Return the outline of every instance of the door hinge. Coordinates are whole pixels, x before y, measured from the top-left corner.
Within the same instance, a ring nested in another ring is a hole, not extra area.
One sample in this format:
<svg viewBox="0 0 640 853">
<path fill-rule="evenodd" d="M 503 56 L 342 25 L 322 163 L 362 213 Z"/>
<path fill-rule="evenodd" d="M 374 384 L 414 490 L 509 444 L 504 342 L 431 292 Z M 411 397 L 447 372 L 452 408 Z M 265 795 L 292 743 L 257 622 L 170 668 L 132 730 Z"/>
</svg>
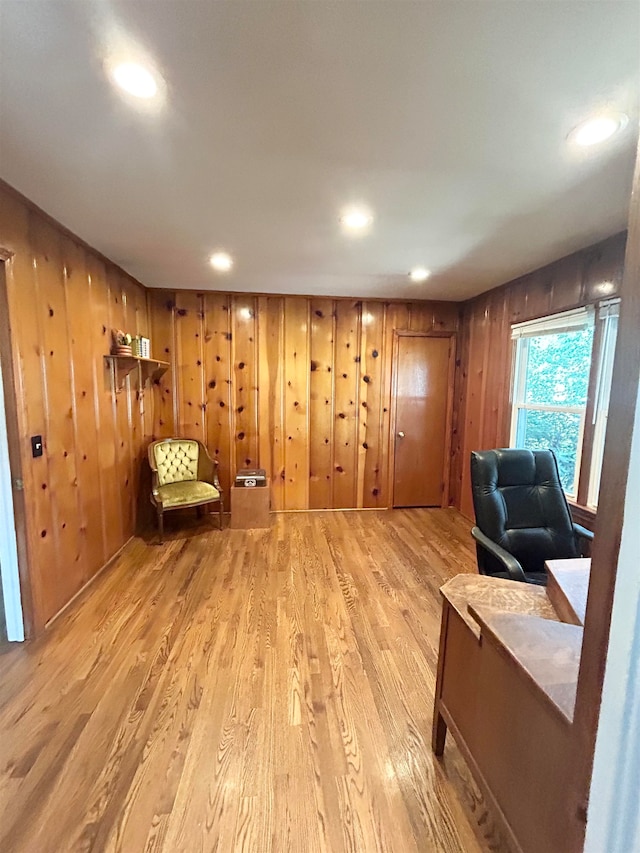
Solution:
<svg viewBox="0 0 640 853">
<path fill-rule="evenodd" d="M 22 479 L 20 478 L 14 478 L 13 483 L 14 489 L 18 491 L 23 491 L 24 489 L 24 484 Z"/>
</svg>

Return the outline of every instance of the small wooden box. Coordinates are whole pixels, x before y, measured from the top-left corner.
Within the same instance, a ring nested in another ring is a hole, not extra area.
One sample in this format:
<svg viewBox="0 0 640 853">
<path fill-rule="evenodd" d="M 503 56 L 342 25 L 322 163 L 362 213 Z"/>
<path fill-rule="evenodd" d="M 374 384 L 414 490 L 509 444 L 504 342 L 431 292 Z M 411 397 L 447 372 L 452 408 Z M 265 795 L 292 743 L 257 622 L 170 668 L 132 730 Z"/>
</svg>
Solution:
<svg viewBox="0 0 640 853">
<path fill-rule="evenodd" d="M 232 485 L 231 490 L 231 519 L 230 528 L 235 529 L 257 529 L 270 527 L 270 485 L 262 486 L 248 487 Z"/>
</svg>

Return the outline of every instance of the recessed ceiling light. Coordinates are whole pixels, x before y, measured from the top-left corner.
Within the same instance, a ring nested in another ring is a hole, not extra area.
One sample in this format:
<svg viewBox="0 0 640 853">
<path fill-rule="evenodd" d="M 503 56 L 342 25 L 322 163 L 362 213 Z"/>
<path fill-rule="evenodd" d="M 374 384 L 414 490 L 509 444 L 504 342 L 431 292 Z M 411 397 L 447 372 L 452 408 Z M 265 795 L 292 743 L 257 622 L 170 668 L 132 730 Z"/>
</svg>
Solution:
<svg viewBox="0 0 640 853">
<path fill-rule="evenodd" d="M 219 251 L 211 255 L 209 261 L 212 267 L 219 272 L 229 272 L 233 266 L 233 260 L 229 254 L 223 251 Z"/>
<path fill-rule="evenodd" d="M 370 211 L 362 207 L 350 207 L 344 211 L 340 218 L 341 223 L 345 229 L 351 232 L 356 233 L 365 231 L 372 224 L 373 217 Z"/>
<path fill-rule="evenodd" d="M 157 95 L 159 87 L 155 76 L 149 69 L 138 63 L 131 61 L 126 61 L 111 65 L 109 71 L 112 81 L 121 89 L 127 93 L 141 99 L 151 99 Z"/>
<path fill-rule="evenodd" d="M 581 147 L 589 147 L 605 141 L 625 127 L 628 121 L 628 117 L 622 113 L 605 114 L 591 118 L 585 121 L 572 130 L 568 138 L 575 144 Z"/>
<path fill-rule="evenodd" d="M 412 281 L 418 283 L 424 282 L 428 279 L 431 274 L 429 270 L 424 267 L 418 266 L 420 267 L 415 267 L 410 271 L 409 275 Z"/>
</svg>

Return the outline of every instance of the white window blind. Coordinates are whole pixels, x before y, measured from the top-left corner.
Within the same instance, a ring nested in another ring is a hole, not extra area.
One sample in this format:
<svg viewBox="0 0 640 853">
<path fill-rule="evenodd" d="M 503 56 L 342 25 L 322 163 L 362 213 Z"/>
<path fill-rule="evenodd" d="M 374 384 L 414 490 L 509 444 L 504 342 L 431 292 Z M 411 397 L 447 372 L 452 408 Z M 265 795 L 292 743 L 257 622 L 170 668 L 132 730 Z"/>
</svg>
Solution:
<svg viewBox="0 0 640 853">
<path fill-rule="evenodd" d="M 613 366 L 620 308 L 620 299 L 604 301 L 598 307 L 598 321 L 602 324 L 600 354 L 597 371 L 595 398 L 592 421 L 594 428 L 594 433 L 587 505 L 597 508 L 600 485 L 602 463 L 608 416 Z"/>
<path fill-rule="evenodd" d="M 540 319 L 525 322 L 512 325 L 512 339 L 517 340 L 523 338 L 537 337 L 546 334 L 559 334 L 565 332 L 572 332 L 587 328 L 594 323 L 594 310 L 592 306 L 587 306 L 582 308 L 560 313 Z"/>
</svg>

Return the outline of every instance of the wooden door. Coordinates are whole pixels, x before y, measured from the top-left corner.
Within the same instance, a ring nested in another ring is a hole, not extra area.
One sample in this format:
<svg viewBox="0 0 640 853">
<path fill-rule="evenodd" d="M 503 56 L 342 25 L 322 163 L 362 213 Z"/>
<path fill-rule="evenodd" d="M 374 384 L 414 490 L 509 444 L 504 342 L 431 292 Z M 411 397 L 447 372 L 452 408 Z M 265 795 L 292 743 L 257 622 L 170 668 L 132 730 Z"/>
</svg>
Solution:
<svg viewBox="0 0 640 853">
<path fill-rule="evenodd" d="M 428 506 L 446 506 L 448 502 L 448 482 L 451 410 L 453 395 L 454 340 L 452 335 L 423 335 L 398 332 L 396 338 L 394 372 L 394 432 L 391 437 L 393 462 L 393 507 Z"/>
</svg>

